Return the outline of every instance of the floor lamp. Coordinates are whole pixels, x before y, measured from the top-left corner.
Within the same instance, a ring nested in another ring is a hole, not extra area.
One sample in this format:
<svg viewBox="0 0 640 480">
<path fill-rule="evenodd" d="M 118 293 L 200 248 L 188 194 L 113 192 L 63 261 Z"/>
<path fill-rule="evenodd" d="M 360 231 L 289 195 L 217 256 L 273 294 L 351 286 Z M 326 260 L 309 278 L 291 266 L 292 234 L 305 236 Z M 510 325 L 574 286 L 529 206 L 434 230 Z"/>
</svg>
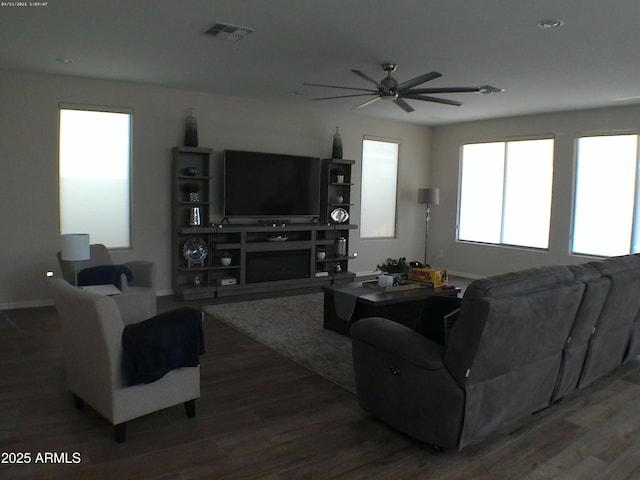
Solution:
<svg viewBox="0 0 640 480">
<path fill-rule="evenodd" d="M 89 234 L 64 234 L 60 236 L 60 249 L 61 253 L 60 258 L 64 261 L 69 261 L 73 262 L 74 272 L 74 285 L 78 286 L 77 275 L 77 262 L 91 259 L 90 258 L 90 247 Z"/>
<path fill-rule="evenodd" d="M 430 209 L 431 205 L 439 205 L 439 188 L 425 188 L 418 190 L 418 204 L 422 204 L 426 205 L 426 225 L 425 236 L 424 259 L 424 263 L 427 267 L 428 238 L 430 217 Z"/>
</svg>

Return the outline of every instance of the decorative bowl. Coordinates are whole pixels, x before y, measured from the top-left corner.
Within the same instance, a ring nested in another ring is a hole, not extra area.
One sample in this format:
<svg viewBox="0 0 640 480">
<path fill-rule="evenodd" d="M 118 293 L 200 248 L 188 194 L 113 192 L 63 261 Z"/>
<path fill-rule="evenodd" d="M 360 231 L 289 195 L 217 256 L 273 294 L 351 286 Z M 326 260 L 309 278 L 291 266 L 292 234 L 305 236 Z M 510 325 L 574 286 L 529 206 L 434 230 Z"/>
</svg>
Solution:
<svg viewBox="0 0 640 480">
<path fill-rule="evenodd" d="M 208 254 L 208 250 L 207 245 L 201 238 L 194 238 L 186 241 L 183 247 L 183 257 L 187 260 L 189 264 L 199 263 L 203 263 L 206 258 Z"/>
</svg>

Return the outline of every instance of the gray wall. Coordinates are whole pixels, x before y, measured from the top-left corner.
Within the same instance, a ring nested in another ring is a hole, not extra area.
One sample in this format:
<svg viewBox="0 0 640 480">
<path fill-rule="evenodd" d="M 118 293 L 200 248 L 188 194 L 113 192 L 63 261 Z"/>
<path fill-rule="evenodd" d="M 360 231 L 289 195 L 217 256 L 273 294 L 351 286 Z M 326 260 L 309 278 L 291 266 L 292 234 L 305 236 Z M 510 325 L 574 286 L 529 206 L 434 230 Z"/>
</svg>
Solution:
<svg viewBox="0 0 640 480">
<path fill-rule="evenodd" d="M 486 276 L 529 267 L 553 264 L 572 264 L 587 261 L 589 257 L 570 255 L 569 250 L 572 216 L 574 161 L 574 141 L 579 135 L 616 132 L 625 133 L 640 131 L 640 105 L 616 108 L 510 118 L 460 124 L 432 129 L 431 142 L 431 174 L 433 185 L 440 187 L 440 205 L 433 207 L 430 226 L 429 255 L 435 265 L 445 266 L 452 271 L 471 276 Z M 456 241 L 456 227 L 460 155 L 460 145 L 465 143 L 493 141 L 527 137 L 536 135 L 551 135 L 555 138 L 554 175 L 550 245 L 547 251 L 473 244 Z"/>
<path fill-rule="evenodd" d="M 331 138 L 336 125 L 341 126 L 345 158 L 356 159 L 355 178 L 360 176 L 362 137 L 368 135 L 397 139 L 401 142 L 399 176 L 398 239 L 360 241 L 357 230 L 351 234 L 351 250 L 360 253 L 350 268 L 357 272 L 369 272 L 388 256 L 422 258 L 424 231 L 422 210 L 416 203 L 416 190 L 429 184 L 429 155 L 430 129 L 409 124 L 376 120 L 345 108 L 341 115 L 332 114 L 302 99 L 269 102 L 227 97 L 134 84 L 0 71 L 0 190 L 2 194 L 0 213 L 3 229 L 0 257 L 0 308 L 27 307 L 51 303 L 44 272 L 58 269 L 55 254 L 58 249 L 58 103 L 69 103 L 129 107 L 134 109 L 133 123 L 132 208 L 132 249 L 113 252 L 114 260 L 147 259 L 157 261 L 160 293 L 170 294 L 170 175 L 171 147 L 181 144 L 185 109 L 194 106 L 197 112 L 200 145 L 213 148 L 217 159 L 225 148 L 255 150 L 326 157 L 331 153 Z M 359 207 L 352 208 L 352 223 L 359 223 Z M 356 185 L 352 197 L 358 202 L 360 190 Z"/>
</svg>

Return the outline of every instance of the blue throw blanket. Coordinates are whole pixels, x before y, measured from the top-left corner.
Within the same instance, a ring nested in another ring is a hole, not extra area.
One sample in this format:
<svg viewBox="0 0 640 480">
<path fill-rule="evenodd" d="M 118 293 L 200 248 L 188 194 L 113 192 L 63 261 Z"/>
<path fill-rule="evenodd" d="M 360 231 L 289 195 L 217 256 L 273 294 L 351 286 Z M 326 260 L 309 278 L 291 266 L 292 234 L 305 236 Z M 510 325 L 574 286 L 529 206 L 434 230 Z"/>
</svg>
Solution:
<svg viewBox="0 0 640 480">
<path fill-rule="evenodd" d="M 160 314 L 139 323 L 126 325 L 122 334 L 123 358 L 123 371 L 126 385 L 132 385 L 154 382 L 173 369 L 185 367 L 194 367 L 199 365 L 199 356 L 204 353 L 204 340 L 202 326 L 202 313 L 198 310 L 188 307 L 184 307 Z"/>
<path fill-rule="evenodd" d="M 129 284 L 133 279 L 133 275 L 131 271 L 128 267 L 121 265 L 101 265 L 99 266 L 89 267 L 78 272 L 78 285 L 81 286 L 114 284 L 118 289 L 122 289 L 121 280 L 121 275 L 125 275 Z"/>
</svg>

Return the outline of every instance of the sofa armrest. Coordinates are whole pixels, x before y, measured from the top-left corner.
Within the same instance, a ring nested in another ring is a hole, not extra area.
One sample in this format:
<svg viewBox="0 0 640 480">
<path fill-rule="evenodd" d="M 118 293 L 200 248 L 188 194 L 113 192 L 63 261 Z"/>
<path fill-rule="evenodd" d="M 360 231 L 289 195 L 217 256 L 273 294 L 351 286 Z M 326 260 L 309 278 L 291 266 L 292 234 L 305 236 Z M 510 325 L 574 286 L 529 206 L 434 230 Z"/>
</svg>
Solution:
<svg viewBox="0 0 640 480">
<path fill-rule="evenodd" d="M 351 328 L 355 380 L 358 402 L 363 409 L 386 423 L 420 441 L 447 448 L 456 446 L 463 423 L 465 392 L 456 382 L 444 364 L 444 353 L 445 347 L 400 324 L 387 319 L 373 317 L 356 321 Z"/>
<path fill-rule="evenodd" d="M 353 341 L 359 341 L 398 357 L 419 367 L 429 370 L 438 370 L 444 368 L 444 355 L 445 347 L 421 335 L 410 328 L 388 319 L 377 317 L 370 317 L 355 322 L 349 331 Z"/>
<path fill-rule="evenodd" d="M 140 261 L 131 261 L 123 263 L 122 264 L 130 269 L 133 275 L 133 280 L 129 285 L 146 287 L 155 289 L 155 273 L 156 267 L 155 262 L 149 261 Z"/>
</svg>

